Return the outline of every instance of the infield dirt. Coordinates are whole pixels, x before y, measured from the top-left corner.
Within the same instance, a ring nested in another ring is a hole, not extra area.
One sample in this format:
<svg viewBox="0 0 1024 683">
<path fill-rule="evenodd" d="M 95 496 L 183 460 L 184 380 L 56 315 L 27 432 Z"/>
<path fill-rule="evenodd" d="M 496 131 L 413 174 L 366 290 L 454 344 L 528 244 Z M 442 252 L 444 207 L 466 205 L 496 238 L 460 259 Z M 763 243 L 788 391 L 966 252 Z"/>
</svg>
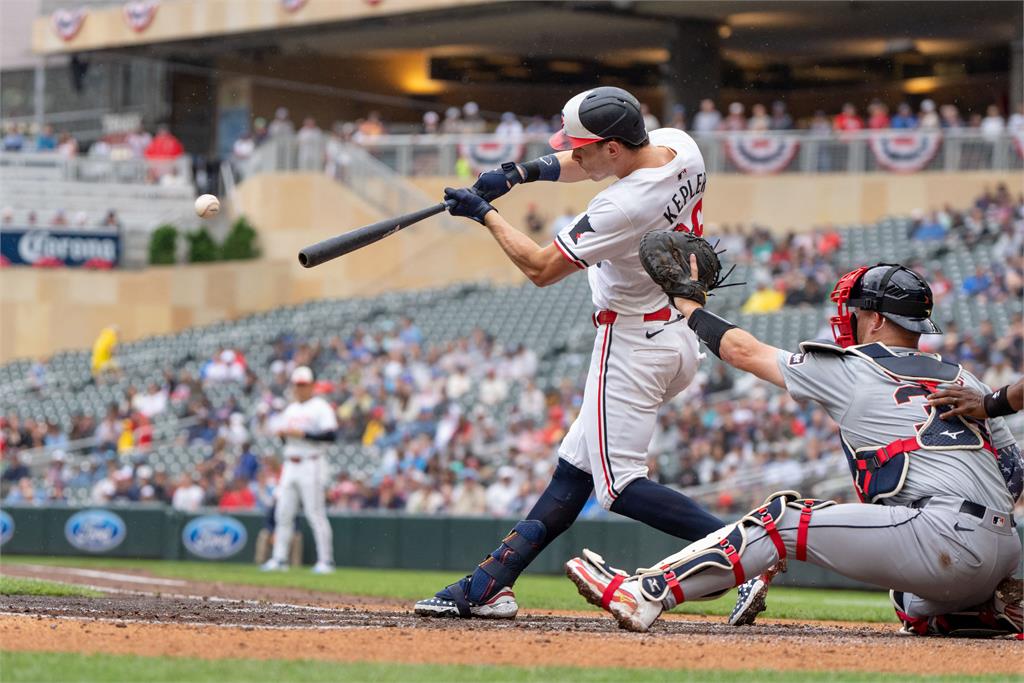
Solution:
<svg viewBox="0 0 1024 683">
<path fill-rule="evenodd" d="M 1021 674 L 1017 642 L 914 638 L 896 635 L 896 624 L 861 624 L 762 620 L 755 626 L 737 629 L 725 625 L 722 618 L 669 615 L 645 635 L 620 631 L 609 617 L 592 612 L 528 612 L 513 621 L 471 621 L 423 619 L 412 616 L 406 603 L 286 589 L 162 580 L 132 572 L 130 581 L 83 574 L 76 569 L 8 564 L 3 573 L 92 585 L 114 591 L 103 598 L 0 597 L 0 642 L 5 650 L 181 656 L 204 658 L 301 659 L 337 661 L 602 667 L 717 670 L 774 669 L 778 670 L 863 671 L 915 674 Z"/>
</svg>

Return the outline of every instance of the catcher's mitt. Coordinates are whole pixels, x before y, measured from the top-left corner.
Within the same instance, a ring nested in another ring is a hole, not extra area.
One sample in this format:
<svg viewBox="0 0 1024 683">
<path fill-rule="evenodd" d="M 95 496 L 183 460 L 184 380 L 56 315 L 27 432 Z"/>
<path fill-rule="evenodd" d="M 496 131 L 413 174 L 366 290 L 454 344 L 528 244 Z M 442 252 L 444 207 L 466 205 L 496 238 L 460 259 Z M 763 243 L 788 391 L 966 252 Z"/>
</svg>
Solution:
<svg viewBox="0 0 1024 683">
<path fill-rule="evenodd" d="M 656 230 L 644 233 L 639 246 L 639 256 L 645 270 L 650 276 L 669 296 L 687 299 L 705 305 L 708 291 L 721 285 L 728 273 L 722 277 L 722 266 L 714 247 L 706 240 L 686 232 Z M 698 280 L 691 279 L 690 254 L 697 255 Z"/>
</svg>

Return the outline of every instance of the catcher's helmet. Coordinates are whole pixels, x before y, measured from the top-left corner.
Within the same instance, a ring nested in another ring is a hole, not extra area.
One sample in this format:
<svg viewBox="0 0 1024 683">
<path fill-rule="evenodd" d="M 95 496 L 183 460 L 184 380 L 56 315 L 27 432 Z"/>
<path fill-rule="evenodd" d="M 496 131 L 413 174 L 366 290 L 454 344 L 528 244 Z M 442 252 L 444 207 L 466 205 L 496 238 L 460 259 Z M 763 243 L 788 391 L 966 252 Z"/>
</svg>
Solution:
<svg viewBox="0 0 1024 683">
<path fill-rule="evenodd" d="M 901 265 L 881 263 L 871 267 L 862 267 L 844 275 L 837 284 L 831 297 L 839 306 L 838 315 L 832 318 L 835 340 L 844 347 L 855 343 L 853 336 L 854 331 L 849 308 L 878 312 L 904 329 L 921 334 L 941 334 L 941 329 L 930 319 L 933 303 L 932 292 L 927 282 L 911 270 Z"/>
<path fill-rule="evenodd" d="M 619 139 L 634 145 L 640 145 L 647 141 L 648 137 L 638 100 L 626 90 L 615 87 L 605 86 L 586 91 L 575 96 L 568 101 L 562 111 L 563 128 L 549 139 L 550 146 L 557 150 L 567 150 L 613 138 Z"/>
</svg>

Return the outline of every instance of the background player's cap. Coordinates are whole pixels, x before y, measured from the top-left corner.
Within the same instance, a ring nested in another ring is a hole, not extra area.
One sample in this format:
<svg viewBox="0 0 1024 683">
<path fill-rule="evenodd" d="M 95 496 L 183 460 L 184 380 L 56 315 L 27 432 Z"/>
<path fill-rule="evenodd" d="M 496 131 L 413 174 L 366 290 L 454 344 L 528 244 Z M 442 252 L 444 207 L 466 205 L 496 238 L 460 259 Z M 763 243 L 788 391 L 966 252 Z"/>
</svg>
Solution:
<svg viewBox="0 0 1024 683">
<path fill-rule="evenodd" d="M 291 375 L 291 382 L 294 384 L 312 384 L 314 380 L 313 374 L 310 368 L 305 366 L 299 366 L 294 369 Z"/>
<path fill-rule="evenodd" d="M 611 138 L 618 138 L 636 146 L 644 143 L 648 137 L 638 100 L 630 93 L 620 88 L 605 86 L 586 91 L 575 96 L 568 101 L 562 111 L 563 128 L 549 139 L 550 146 L 557 150 L 573 149 Z"/>
</svg>

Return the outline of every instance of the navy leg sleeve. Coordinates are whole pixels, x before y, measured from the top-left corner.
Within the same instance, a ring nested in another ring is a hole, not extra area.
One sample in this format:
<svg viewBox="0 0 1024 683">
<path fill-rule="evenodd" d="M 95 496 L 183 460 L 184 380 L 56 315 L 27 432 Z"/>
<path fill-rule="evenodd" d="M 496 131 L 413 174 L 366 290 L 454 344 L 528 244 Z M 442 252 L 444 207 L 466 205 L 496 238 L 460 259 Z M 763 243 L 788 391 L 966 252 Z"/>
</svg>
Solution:
<svg viewBox="0 0 1024 683">
<path fill-rule="evenodd" d="M 724 522 L 708 512 L 687 496 L 669 488 L 646 479 L 636 479 L 627 486 L 611 506 L 611 511 L 641 522 L 673 536 L 690 541 L 697 540 L 724 526 Z"/>
<path fill-rule="evenodd" d="M 497 548 L 487 556 L 468 578 L 460 581 L 459 585 L 467 599 L 475 603 L 485 602 L 500 588 L 513 585 L 520 574 L 549 543 L 571 526 L 583 508 L 593 489 L 592 475 L 560 459 L 548 486 L 524 520 L 519 522 Z M 453 599 L 448 588 L 436 594 L 440 598 Z"/>
</svg>

